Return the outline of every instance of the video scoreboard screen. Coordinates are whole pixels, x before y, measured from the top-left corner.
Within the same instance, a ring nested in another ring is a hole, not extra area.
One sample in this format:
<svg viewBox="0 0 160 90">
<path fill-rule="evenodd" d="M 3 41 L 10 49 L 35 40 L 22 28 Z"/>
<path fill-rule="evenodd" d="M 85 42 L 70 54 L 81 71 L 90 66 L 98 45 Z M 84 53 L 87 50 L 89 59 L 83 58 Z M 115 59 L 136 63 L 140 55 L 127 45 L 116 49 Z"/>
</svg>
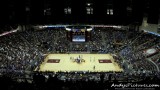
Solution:
<svg viewBox="0 0 160 90">
<path fill-rule="evenodd" d="M 72 42 L 85 42 L 86 41 L 85 38 L 85 29 L 72 29 Z"/>
<path fill-rule="evenodd" d="M 91 26 L 81 25 L 70 25 L 72 26 L 67 26 L 65 27 L 67 32 L 67 36 L 68 40 L 72 41 L 73 42 L 86 42 L 90 40 L 91 36 L 90 37 L 91 33 L 90 31 L 92 31 L 92 27 Z"/>
<path fill-rule="evenodd" d="M 87 30 L 85 29 L 72 29 L 73 32 L 85 32 Z"/>
<path fill-rule="evenodd" d="M 86 40 L 85 39 L 85 35 L 73 35 L 72 40 L 74 42 L 85 42 Z"/>
</svg>

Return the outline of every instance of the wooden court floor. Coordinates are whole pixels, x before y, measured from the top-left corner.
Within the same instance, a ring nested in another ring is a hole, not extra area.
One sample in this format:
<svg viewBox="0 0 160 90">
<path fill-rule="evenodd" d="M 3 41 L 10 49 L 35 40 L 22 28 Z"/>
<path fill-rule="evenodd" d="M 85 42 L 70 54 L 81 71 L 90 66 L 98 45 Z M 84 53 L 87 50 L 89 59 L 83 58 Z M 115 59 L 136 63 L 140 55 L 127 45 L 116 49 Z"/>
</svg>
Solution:
<svg viewBox="0 0 160 90">
<path fill-rule="evenodd" d="M 56 72 L 61 71 L 65 72 L 66 71 L 85 71 L 96 72 L 100 72 L 117 71 L 123 71 L 123 69 L 119 67 L 119 66 L 114 60 L 111 54 L 48 54 L 45 59 L 44 61 L 40 66 L 39 72 L 40 71 L 52 71 Z M 99 60 L 111 60 L 111 63 L 100 63 Z M 82 60 L 83 58 L 83 62 L 78 63 L 74 60 L 78 60 L 76 59 L 80 59 Z M 58 60 L 55 62 L 54 63 L 54 60 Z M 59 62 L 57 62 L 58 61 L 59 59 Z M 53 61 L 51 61 L 52 59 Z"/>
</svg>

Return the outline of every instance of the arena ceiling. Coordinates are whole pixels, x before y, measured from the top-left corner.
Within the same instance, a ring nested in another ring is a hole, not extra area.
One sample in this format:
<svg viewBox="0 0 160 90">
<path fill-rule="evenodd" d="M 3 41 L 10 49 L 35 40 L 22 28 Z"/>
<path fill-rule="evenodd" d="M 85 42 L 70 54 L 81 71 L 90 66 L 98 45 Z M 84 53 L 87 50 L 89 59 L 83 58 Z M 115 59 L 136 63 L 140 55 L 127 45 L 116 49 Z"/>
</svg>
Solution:
<svg viewBox="0 0 160 90">
<path fill-rule="evenodd" d="M 3 12 L 0 16 L 1 22 L 4 24 L 11 24 L 15 23 L 22 24 L 78 24 L 76 23 L 83 24 L 121 24 L 125 25 L 137 22 L 140 24 L 142 23 L 144 13 L 147 13 L 148 17 L 148 22 L 151 23 L 158 23 L 158 13 L 159 7 L 157 3 L 157 1 L 147 0 L 24 0 L 7 0 L 3 2 L 1 2 L 0 7 L 1 12 Z"/>
</svg>

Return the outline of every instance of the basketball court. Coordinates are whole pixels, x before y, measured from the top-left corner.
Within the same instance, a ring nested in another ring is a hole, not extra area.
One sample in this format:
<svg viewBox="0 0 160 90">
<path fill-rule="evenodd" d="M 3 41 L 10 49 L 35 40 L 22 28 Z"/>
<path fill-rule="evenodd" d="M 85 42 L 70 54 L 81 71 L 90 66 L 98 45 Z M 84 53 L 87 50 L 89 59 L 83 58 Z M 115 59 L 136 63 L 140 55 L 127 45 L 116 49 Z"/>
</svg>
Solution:
<svg viewBox="0 0 160 90">
<path fill-rule="evenodd" d="M 69 71 L 67 72 L 74 71 L 84 71 L 97 72 L 101 72 L 118 71 L 123 71 L 123 69 L 119 67 L 119 66 L 114 60 L 111 54 L 48 54 L 45 59 L 44 61 L 40 66 L 38 71 L 49 71 L 53 72 L 52 71 L 56 72 L 60 71 L 64 72 Z M 37 69 L 34 70 L 37 71 Z"/>
</svg>

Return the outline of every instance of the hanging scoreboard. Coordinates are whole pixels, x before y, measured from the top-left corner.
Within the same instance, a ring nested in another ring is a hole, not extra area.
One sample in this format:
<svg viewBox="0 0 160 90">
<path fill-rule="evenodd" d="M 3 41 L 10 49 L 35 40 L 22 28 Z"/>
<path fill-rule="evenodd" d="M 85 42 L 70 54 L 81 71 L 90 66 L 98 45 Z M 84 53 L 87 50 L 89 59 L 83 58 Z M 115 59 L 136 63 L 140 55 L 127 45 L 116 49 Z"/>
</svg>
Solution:
<svg viewBox="0 0 160 90">
<path fill-rule="evenodd" d="M 92 28 L 89 26 L 68 26 L 67 28 L 66 26 L 67 33 L 67 37 L 70 41 L 75 42 L 85 42 L 89 40 L 90 38 L 90 32 L 91 30 L 89 31 L 87 30 Z"/>
</svg>

